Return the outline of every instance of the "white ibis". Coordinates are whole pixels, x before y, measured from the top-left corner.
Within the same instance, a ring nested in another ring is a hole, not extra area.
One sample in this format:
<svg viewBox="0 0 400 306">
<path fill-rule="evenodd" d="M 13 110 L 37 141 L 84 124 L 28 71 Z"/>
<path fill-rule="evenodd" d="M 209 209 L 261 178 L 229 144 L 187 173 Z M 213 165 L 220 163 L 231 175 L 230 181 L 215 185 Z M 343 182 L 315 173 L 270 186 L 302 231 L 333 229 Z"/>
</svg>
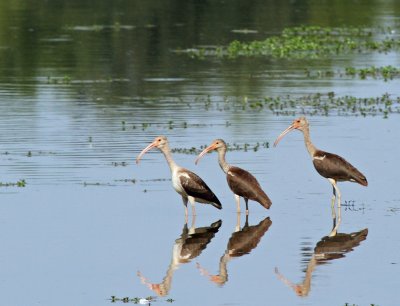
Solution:
<svg viewBox="0 0 400 306">
<path fill-rule="evenodd" d="M 333 185 L 333 194 L 331 206 L 334 225 L 330 236 L 335 236 L 341 220 L 341 195 L 336 182 L 344 181 L 356 182 L 366 187 L 368 184 L 366 177 L 358 170 L 343 158 L 337 155 L 319 150 L 313 145 L 310 139 L 309 124 L 305 117 L 301 117 L 293 121 L 293 122 L 289 127 L 280 134 L 274 143 L 275 147 L 281 139 L 289 132 L 296 129 L 303 132 L 306 147 L 311 157 L 315 168 L 320 175 L 328 179 L 328 181 Z M 336 193 L 338 198 L 338 219 L 336 224 L 336 215 L 334 206 L 336 198 Z"/>
<path fill-rule="evenodd" d="M 225 159 L 227 148 L 226 143 L 221 139 L 217 139 L 212 142 L 212 144 L 203 150 L 198 156 L 195 162 L 197 164 L 201 157 L 208 152 L 217 149 L 219 165 L 226 174 L 228 184 L 235 196 L 237 205 L 237 212 L 240 212 L 240 197 L 244 198 L 246 206 L 246 214 L 248 214 L 248 199 L 259 202 L 265 209 L 269 209 L 272 203 L 269 198 L 262 189 L 256 178 L 249 172 L 238 167 L 232 166 L 227 163 Z"/>
<path fill-rule="evenodd" d="M 195 214 L 195 202 L 210 204 L 219 209 L 222 209 L 222 205 L 216 196 L 203 180 L 196 174 L 186 169 L 179 166 L 173 161 L 167 138 L 164 136 L 158 136 L 145 148 L 141 152 L 136 159 L 136 163 L 138 164 L 142 156 L 148 151 L 153 148 L 158 148 L 163 153 L 170 168 L 172 176 L 172 183 L 174 188 L 182 197 L 183 203 L 185 207 L 185 215 L 187 220 L 188 211 L 187 204 L 189 199 L 191 204 L 193 217 Z"/>
</svg>

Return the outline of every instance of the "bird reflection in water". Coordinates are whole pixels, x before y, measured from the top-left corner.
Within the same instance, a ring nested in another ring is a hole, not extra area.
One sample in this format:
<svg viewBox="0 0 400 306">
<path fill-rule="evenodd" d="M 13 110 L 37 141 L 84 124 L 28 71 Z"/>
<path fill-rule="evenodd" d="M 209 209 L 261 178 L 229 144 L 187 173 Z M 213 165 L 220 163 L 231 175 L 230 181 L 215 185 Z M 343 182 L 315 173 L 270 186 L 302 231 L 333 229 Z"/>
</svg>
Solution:
<svg viewBox="0 0 400 306">
<path fill-rule="evenodd" d="M 166 274 L 161 283 L 151 283 L 139 270 L 137 274 L 143 284 L 145 285 L 159 296 L 166 296 L 170 292 L 174 271 L 182 264 L 188 263 L 193 259 L 200 255 L 202 251 L 206 248 L 208 244 L 219 230 L 222 224 L 221 220 L 216 221 L 207 227 L 203 227 L 195 228 L 195 219 L 193 219 L 192 225 L 189 229 L 185 222 L 180 238 L 176 239 L 173 248 L 171 262 L 166 273 Z"/>
<path fill-rule="evenodd" d="M 337 235 L 332 237 L 326 236 L 321 239 L 316 245 L 313 253 L 305 271 L 305 277 L 303 281 L 297 284 L 293 283 L 280 273 L 276 267 L 275 272 L 279 279 L 295 291 L 298 296 L 304 297 L 308 295 L 311 289 L 311 282 L 312 274 L 317 265 L 325 264 L 331 260 L 345 257 L 345 254 L 350 252 L 368 237 L 368 229 L 364 229 L 360 231 L 347 234 L 345 233 L 337 233 Z"/>
<path fill-rule="evenodd" d="M 240 213 L 237 213 L 237 222 L 235 230 L 232 234 L 228 242 L 227 248 L 226 250 L 220 259 L 219 266 L 219 273 L 215 275 L 211 274 L 197 262 L 197 266 L 201 274 L 207 276 L 211 281 L 219 286 L 223 286 L 227 282 L 228 278 L 227 263 L 233 258 L 242 256 L 249 253 L 256 248 L 263 236 L 271 226 L 272 222 L 268 216 L 257 225 L 249 226 L 248 221 L 248 216 L 246 213 L 246 221 L 244 227 L 240 230 Z"/>
</svg>

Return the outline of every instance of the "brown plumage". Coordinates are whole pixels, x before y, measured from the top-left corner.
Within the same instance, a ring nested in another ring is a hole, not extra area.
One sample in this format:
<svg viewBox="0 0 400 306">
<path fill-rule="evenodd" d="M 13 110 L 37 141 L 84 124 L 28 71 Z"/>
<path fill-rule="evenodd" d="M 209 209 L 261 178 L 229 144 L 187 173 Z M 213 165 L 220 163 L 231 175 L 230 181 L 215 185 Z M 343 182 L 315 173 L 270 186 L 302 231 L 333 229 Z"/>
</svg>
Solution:
<svg viewBox="0 0 400 306">
<path fill-rule="evenodd" d="M 227 176 L 227 181 L 230 188 L 235 195 L 237 204 L 237 211 L 240 212 L 240 197 L 244 198 L 246 206 L 246 213 L 248 213 L 248 199 L 258 202 L 267 209 L 269 209 L 272 203 L 270 199 L 262 189 L 256 178 L 252 174 L 245 170 L 228 164 L 225 159 L 227 148 L 226 143 L 221 139 L 215 139 L 213 143 L 202 151 L 198 156 L 196 160 L 196 164 L 202 156 L 204 156 L 208 151 L 217 150 L 219 163 L 220 166 Z"/>
<path fill-rule="evenodd" d="M 293 121 L 293 122 L 289 127 L 280 134 L 274 143 L 275 147 L 281 139 L 289 132 L 296 129 L 301 131 L 303 134 L 306 147 L 312 159 L 314 167 L 320 175 L 328 179 L 333 187 L 333 195 L 331 207 L 332 207 L 332 214 L 334 221 L 334 226 L 330 236 L 335 236 L 339 225 L 341 221 L 341 196 L 339 188 L 337 186 L 337 181 L 347 181 L 359 183 L 364 186 L 368 185 L 367 179 L 363 174 L 347 161 L 343 158 L 337 155 L 319 150 L 311 142 L 309 130 L 309 123 L 305 117 L 301 117 Z M 336 198 L 336 193 L 338 197 L 338 218 L 336 224 L 336 213 L 334 209 L 334 206 Z"/>
<path fill-rule="evenodd" d="M 226 178 L 227 178 L 228 185 L 235 194 L 240 196 L 244 198 L 245 200 L 248 199 L 258 202 L 267 209 L 269 209 L 271 205 L 271 201 L 266 194 L 262 189 L 259 183 L 253 175 L 247 171 L 237 167 L 231 166 L 228 171 Z"/>
<path fill-rule="evenodd" d="M 335 154 L 329 153 L 317 149 L 313 156 L 313 163 L 315 168 L 320 175 L 326 178 L 330 178 L 339 181 L 347 181 L 356 182 L 366 187 L 368 184 L 367 180 L 363 174 L 343 158 Z"/>
<path fill-rule="evenodd" d="M 193 197 L 197 201 L 201 203 L 208 203 L 219 209 L 222 209 L 222 206 L 219 200 L 209 187 L 199 176 L 192 172 L 186 169 L 182 168 L 178 171 L 177 175 L 182 188 L 187 195 Z"/>
</svg>

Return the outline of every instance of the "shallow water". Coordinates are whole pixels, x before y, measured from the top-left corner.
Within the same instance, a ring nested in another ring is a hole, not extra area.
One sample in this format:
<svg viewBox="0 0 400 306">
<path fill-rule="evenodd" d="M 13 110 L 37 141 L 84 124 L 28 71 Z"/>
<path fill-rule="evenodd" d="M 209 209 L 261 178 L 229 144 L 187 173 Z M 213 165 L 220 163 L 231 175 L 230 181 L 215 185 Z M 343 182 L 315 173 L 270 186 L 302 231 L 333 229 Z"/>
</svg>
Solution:
<svg viewBox="0 0 400 306">
<path fill-rule="evenodd" d="M 67 4 L 60 1 L 30 3 L 6 1 L 0 5 L 0 136 L 1 183 L 14 183 L 24 178 L 27 187 L 1 187 L 0 224 L 2 301 L 8 305 L 105 305 L 124 302 L 118 299 L 155 297 L 154 304 L 193 305 L 349 305 L 398 305 L 397 290 L 399 281 L 398 222 L 400 210 L 400 192 L 397 188 L 399 114 L 357 116 L 351 113 L 310 116 L 311 136 L 317 147 L 344 156 L 368 177 L 369 187 L 341 182 L 343 219 L 339 233 L 348 234 L 369 229 L 364 241 L 339 235 L 347 244 L 325 242 L 331 253 L 328 260 L 321 258 L 321 239 L 329 233 L 332 226 L 330 207 L 332 188 L 313 168 L 299 132 L 291 132 L 273 149 L 272 142 L 293 120 L 294 116 L 276 115 L 267 108 L 257 109 L 237 107 L 244 101 L 252 101 L 268 96 L 291 96 L 333 92 L 336 96 L 377 97 L 386 93 L 398 97 L 399 80 L 346 78 L 335 76 L 328 78 L 308 78 L 304 70 L 340 70 L 348 66 L 388 65 L 399 66 L 398 52 L 348 55 L 316 60 L 238 59 L 194 59 L 175 51 L 207 45 L 225 44 L 233 39 L 252 40 L 278 33 L 285 27 L 305 24 L 365 26 L 369 27 L 390 26 L 398 32 L 400 6 L 391 1 L 344 2 L 340 5 L 318 4 L 307 1 L 267 4 L 257 0 L 249 6 L 245 1 L 202 3 L 120 1 L 112 4 L 102 1 L 94 8 L 88 0 Z M 245 214 L 237 215 L 234 198 L 218 165 L 216 153 L 206 155 L 198 165 L 194 165 L 196 154 L 186 154 L 186 150 L 210 144 L 217 137 L 242 148 L 247 144 L 248 150 L 228 151 L 228 162 L 253 172 L 274 204 L 269 211 L 251 201 L 247 228 Z M 199 174 L 215 192 L 223 204 L 223 210 L 197 204 L 197 215 L 185 228 L 184 211 L 180 196 L 172 189 L 169 169 L 160 151 L 151 150 L 137 166 L 134 158 L 160 133 L 168 136 L 177 163 Z M 195 249 L 187 262 L 178 262 L 175 255 L 181 246 Z M 239 253 L 233 253 L 237 236 L 244 245 Z M 187 236 L 195 227 L 203 239 Z"/>
</svg>

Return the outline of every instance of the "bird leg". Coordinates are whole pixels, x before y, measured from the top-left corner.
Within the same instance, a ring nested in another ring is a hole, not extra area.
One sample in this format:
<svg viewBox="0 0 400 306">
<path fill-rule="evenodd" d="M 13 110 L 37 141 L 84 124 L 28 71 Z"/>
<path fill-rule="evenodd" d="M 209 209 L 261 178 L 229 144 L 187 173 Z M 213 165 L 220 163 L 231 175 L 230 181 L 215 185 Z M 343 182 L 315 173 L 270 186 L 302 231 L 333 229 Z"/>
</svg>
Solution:
<svg viewBox="0 0 400 306">
<path fill-rule="evenodd" d="M 333 229 L 336 225 L 336 216 L 335 205 L 336 195 L 336 191 L 334 187 L 332 187 L 333 189 L 333 194 L 331 202 L 331 208 L 333 223 Z"/>
<path fill-rule="evenodd" d="M 341 222 L 341 194 L 337 186 L 336 185 L 338 198 L 337 204 L 338 212 L 337 225 L 335 226 L 337 230 Z"/>
<path fill-rule="evenodd" d="M 196 215 L 193 215 L 192 218 L 192 223 L 190 228 L 189 233 L 192 234 L 195 232 L 195 225 L 196 219 Z"/>
<path fill-rule="evenodd" d="M 248 198 L 244 198 L 246 206 L 246 215 L 247 217 L 249 213 L 248 206 Z"/>
<path fill-rule="evenodd" d="M 237 212 L 239 213 L 241 212 L 240 205 L 240 196 L 235 194 L 235 196 L 237 207 Z"/>
<path fill-rule="evenodd" d="M 237 220 L 235 230 L 235 232 L 237 232 L 241 230 L 240 224 L 241 220 L 240 216 L 241 218 L 241 213 L 239 212 L 237 212 Z"/>
<path fill-rule="evenodd" d="M 182 197 L 183 204 L 185 207 L 185 224 L 189 223 L 188 222 L 188 207 L 187 209 L 188 198 L 183 196 Z"/>
<path fill-rule="evenodd" d="M 191 196 L 188 197 L 188 198 L 191 204 L 192 210 L 192 215 L 193 217 L 196 216 L 195 203 L 195 199 Z"/>
<path fill-rule="evenodd" d="M 334 222 L 334 226 L 330 234 L 328 235 L 331 237 L 336 236 L 337 232 L 338 229 L 341 222 L 341 194 L 339 189 L 337 185 L 335 180 L 331 179 L 329 179 L 329 180 L 333 186 L 335 194 L 337 194 L 338 200 L 337 209 L 338 207 L 338 215 L 337 222 Z"/>
</svg>

